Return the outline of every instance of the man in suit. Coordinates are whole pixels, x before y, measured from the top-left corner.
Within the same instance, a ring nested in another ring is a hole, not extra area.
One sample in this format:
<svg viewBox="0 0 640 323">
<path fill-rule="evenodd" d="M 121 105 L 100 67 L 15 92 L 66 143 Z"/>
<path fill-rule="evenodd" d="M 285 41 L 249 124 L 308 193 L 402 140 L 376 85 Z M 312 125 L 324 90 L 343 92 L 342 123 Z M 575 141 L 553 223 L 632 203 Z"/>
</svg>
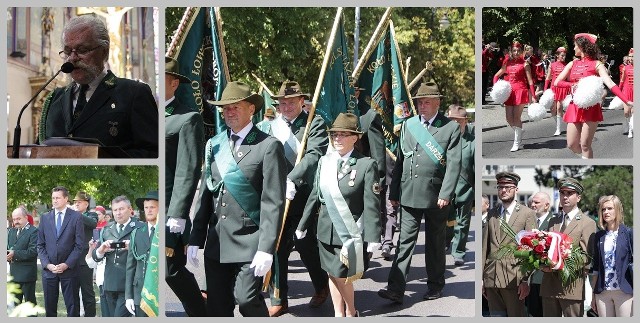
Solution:
<svg viewBox="0 0 640 323">
<path fill-rule="evenodd" d="M 536 213 L 536 229 L 547 232 L 550 219 L 554 216 L 551 211 L 551 200 L 549 195 L 544 192 L 538 192 L 531 197 L 531 207 Z M 535 317 L 542 317 L 543 315 L 542 299 L 540 296 L 540 285 L 542 281 L 543 273 L 542 271 L 536 270 L 532 275 L 530 281 L 530 291 L 525 301 L 525 302 L 529 315 Z"/>
<path fill-rule="evenodd" d="M 525 316 L 524 299 L 529 294 L 528 276 L 523 275 L 516 264 L 517 260 L 511 255 L 500 256 L 496 253 L 501 246 L 515 243 L 505 232 L 501 227 L 502 222 L 511 227 L 514 232 L 533 229 L 535 224 L 535 212 L 517 201 L 516 197 L 518 190 L 517 186 L 521 178 L 518 174 L 511 172 L 501 172 L 496 175 L 498 196 L 502 204 L 488 211 L 487 223 L 483 233 L 482 265 L 483 271 L 483 294 L 487 296 L 490 316 L 505 316 L 514 317 Z"/>
<path fill-rule="evenodd" d="M 82 214 L 67 207 L 68 191 L 65 187 L 59 186 L 52 189 L 52 201 L 53 209 L 41 217 L 38 233 L 37 249 L 42 268 L 43 288 L 46 316 L 51 317 L 57 316 L 57 307 L 60 287 L 61 288 L 68 316 L 78 317 L 80 312 L 79 287 L 79 272 L 78 267 L 81 262 L 84 239 L 84 228 L 82 220 Z"/>
<path fill-rule="evenodd" d="M 147 317 L 147 315 L 140 307 L 142 290 L 144 285 L 146 269 L 153 238 L 156 232 L 156 226 L 159 209 L 158 194 L 158 190 L 148 192 L 145 197 L 136 199 L 136 205 L 138 209 L 144 212 L 145 218 L 145 224 L 139 226 L 133 231 L 129 245 L 129 251 L 127 257 L 125 287 L 125 306 L 129 312 L 137 317 Z"/>
<path fill-rule="evenodd" d="M 166 264 L 165 281 L 180 300 L 187 315 L 191 317 L 199 317 L 206 316 L 205 303 L 194 275 L 185 267 L 187 262 L 186 251 L 192 224 L 189 216 L 197 185 L 201 172 L 201 167 L 204 148 L 204 128 L 203 119 L 200 113 L 180 102 L 174 95 L 180 84 L 190 84 L 190 79 L 179 73 L 180 69 L 177 60 L 166 56 L 165 62 L 165 207 L 167 218 L 165 230 L 165 257 Z"/>
<path fill-rule="evenodd" d="M 584 188 L 578 180 L 573 178 L 564 178 L 558 182 L 562 212 L 550 220 L 548 226 L 549 231 L 561 232 L 571 237 L 573 244 L 577 245 L 591 257 L 595 251 L 594 241 L 596 226 L 595 221 L 581 212 L 578 206 Z M 543 316 L 548 317 L 584 317 L 584 290 L 586 273 L 590 266 L 587 259 L 585 269 L 585 275 L 580 276 L 571 284 L 567 286 L 562 285 L 560 274 L 552 271 L 547 267 L 543 268 L 544 273 L 540 289 L 540 294 L 542 298 Z"/>
<path fill-rule="evenodd" d="M 70 74 L 73 81 L 70 85 L 54 90 L 44 102 L 39 128 L 39 140 L 41 144 L 50 137 L 70 137 L 93 138 L 99 140 L 103 145 L 120 147 L 129 157 L 140 158 L 158 158 L 158 115 L 157 106 L 149 85 L 140 82 L 117 77 L 110 71 L 105 69 L 105 64 L 108 60 L 110 43 L 109 33 L 103 21 L 93 15 L 82 15 L 74 18 L 65 23 L 62 33 L 63 50 L 59 54 L 64 60 L 72 63 L 76 67 Z"/>
<path fill-rule="evenodd" d="M 473 206 L 475 190 L 475 142 L 474 127 L 467 124 L 468 120 L 466 108 L 456 105 L 449 106 L 447 117 L 455 121 L 460 125 L 462 154 L 461 155 L 461 172 L 456 186 L 454 203 L 450 215 L 450 220 L 455 220 L 453 224 L 447 227 L 447 246 L 451 245 L 451 254 L 454 259 L 454 265 L 459 266 L 464 264 L 464 258 L 466 254 L 466 247 L 471 219 L 471 210 Z"/>
<path fill-rule="evenodd" d="M 272 306 L 269 310 L 269 315 L 273 317 L 282 315 L 288 311 L 288 258 L 294 247 L 298 252 L 310 276 L 315 292 L 308 304 L 312 307 L 319 307 L 325 301 L 329 294 L 328 277 L 326 273 L 321 267 L 316 238 L 315 229 L 308 231 L 305 237 L 300 239 L 295 236 L 295 230 L 302 216 L 304 208 L 311 192 L 317 167 L 320 157 L 326 153 L 329 141 L 324 120 L 317 114 L 312 118 L 303 157 L 298 164 L 295 163 L 304 132 L 307 126 L 308 113 L 303 111 L 304 99 L 310 97 L 303 93 L 298 83 L 294 81 L 284 81 L 281 86 L 278 95 L 273 96 L 279 103 L 280 115 L 271 122 L 271 134 L 281 142 L 284 148 L 287 172 L 286 196 L 291 202 L 282 231 L 282 236 L 277 254 L 278 260 L 278 268 L 272 268 L 270 296 Z M 309 228 L 315 228 L 314 224 Z"/>
<path fill-rule="evenodd" d="M 79 261 L 79 278 L 80 288 L 85 317 L 96 317 L 96 307 L 95 292 L 93 288 L 93 269 L 88 266 L 83 256 Z M 83 215 L 82 219 L 84 230 L 84 241 L 82 253 L 85 256 L 88 252 L 89 248 L 88 244 L 93 236 L 93 231 L 97 226 L 98 215 L 94 212 L 89 211 L 90 196 L 84 191 L 78 191 L 73 200 L 75 209 Z"/>
<path fill-rule="evenodd" d="M 440 298 L 445 284 L 445 273 L 446 257 L 445 252 L 446 222 L 460 172 L 461 155 L 460 126 L 439 112 L 440 100 L 441 96 L 435 83 L 429 82 L 421 85 L 414 97 L 419 115 L 413 117 L 404 122 L 400 131 L 399 147 L 396 154 L 397 158 L 389 196 L 390 202 L 401 205 L 402 211 L 398 248 L 389 274 L 387 288 L 378 291 L 378 296 L 402 304 L 407 282 L 407 276 L 418 236 L 421 220 L 425 218 L 425 254 L 427 278 L 427 290 L 423 296 L 426 301 Z"/>
<path fill-rule="evenodd" d="M 12 212 L 12 217 L 13 227 L 8 229 L 7 238 L 7 262 L 9 262 L 10 272 L 13 282 L 19 285 L 21 292 L 14 295 L 17 299 L 18 303 L 29 302 L 36 306 L 35 288 L 37 277 L 37 245 L 38 229 L 28 223 L 27 216 L 27 212 L 23 207 L 19 207 Z"/>
<path fill-rule="evenodd" d="M 118 196 L 112 200 L 111 208 L 114 216 L 115 221 L 108 224 L 101 231 L 100 243 L 99 247 L 94 250 L 92 254 L 94 261 L 98 262 L 106 257 L 103 288 L 108 309 L 110 314 L 115 317 L 126 317 L 131 316 L 125 305 L 125 290 L 127 258 L 129 250 L 131 234 L 133 230 L 140 226 L 144 226 L 144 223 L 137 221 L 131 216 L 132 212 L 131 201 L 125 196 Z"/>
<path fill-rule="evenodd" d="M 222 106 L 223 116 L 229 131 L 219 133 L 208 141 L 205 150 L 205 168 L 203 172 L 187 254 L 189 261 L 198 266 L 197 250 L 204 247 L 204 261 L 208 296 L 207 301 L 207 314 L 211 316 L 233 316 L 236 302 L 242 315 L 267 317 L 269 313 L 261 292 L 263 277 L 271 268 L 284 207 L 286 168 L 283 146 L 274 138 L 257 129 L 251 122 L 252 115 L 263 106 L 264 101 L 260 95 L 252 93 L 248 85 L 241 82 L 230 82 L 225 88 L 219 101 L 209 101 L 215 105 Z"/>
</svg>

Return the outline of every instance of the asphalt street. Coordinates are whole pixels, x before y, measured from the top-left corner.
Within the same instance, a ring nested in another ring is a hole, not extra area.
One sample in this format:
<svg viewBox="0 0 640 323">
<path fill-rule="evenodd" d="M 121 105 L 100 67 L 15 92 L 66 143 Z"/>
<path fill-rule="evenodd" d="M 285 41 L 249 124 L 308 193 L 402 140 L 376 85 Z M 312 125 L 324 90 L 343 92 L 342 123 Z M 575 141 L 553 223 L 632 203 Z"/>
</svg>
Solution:
<svg viewBox="0 0 640 323">
<path fill-rule="evenodd" d="M 555 130 L 555 119 L 549 112 L 543 120 L 537 121 L 529 120 L 526 107 L 522 115 L 524 133 L 522 142 L 524 146 L 516 152 L 510 152 L 514 137 L 514 131 L 506 124 L 504 106 L 489 104 L 482 106 L 482 110 L 478 120 L 482 125 L 482 155 L 486 158 L 519 158 L 523 159 L 560 158 L 581 159 L 566 147 L 566 124 L 562 123 L 562 135 L 553 137 Z M 593 144 L 594 158 L 633 158 L 633 139 L 627 138 L 627 120 L 624 116 L 622 109 L 614 110 L 608 110 L 608 103 L 612 98 L 607 96 L 603 110 L 604 121 L 599 123 Z"/>
<path fill-rule="evenodd" d="M 395 305 L 377 295 L 378 290 L 385 287 L 391 263 L 382 258 L 378 249 L 374 254 L 370 266 L 364 278 L 354 282 L 356 304 L 361 316 L 368 317 L 471 317 L 475 316 L 476 305 L 475 298 L 475 251 L 480 247 L 478 231 L 473 229 L 477 222 L 474 216 L 467 246 L 466 264 L 458 267 L 454 266 L 452 256 L 447 254 L 446 277 L 446 282 L 442 298 L 430 301 L 423 300 L 423 295 L 426 291 L 426 278 L 424 250 L 424 223 L 422 226 L 408 278 L 407 290 L 405 294 L 404 303 L 400 305 Z M 313 288 L 306 270 L 298 254 L 295 250 L 291 255 L 289 266 L 290 271 L 289 280 L 289 312 L 282 317 L 334 317 L 330 297 L 320 308 L 309 308 L 308 303 L 313 293 Z M 173 292 L 167 287 L 165 291 L 165 304 L 166 316 L 173 317 L 186 316 L 181 304 Z M 205 278 L 203 266 L 202 250 L 199 252 L 200 264 L 199 268 L 194 268 L 189 263 L 186 267 L 195 274 L 203 290 Z M 235 316 L 241 316 L 236 307 Z M 269 307 L 268 294 L 264 294 Z"/>
</svg>

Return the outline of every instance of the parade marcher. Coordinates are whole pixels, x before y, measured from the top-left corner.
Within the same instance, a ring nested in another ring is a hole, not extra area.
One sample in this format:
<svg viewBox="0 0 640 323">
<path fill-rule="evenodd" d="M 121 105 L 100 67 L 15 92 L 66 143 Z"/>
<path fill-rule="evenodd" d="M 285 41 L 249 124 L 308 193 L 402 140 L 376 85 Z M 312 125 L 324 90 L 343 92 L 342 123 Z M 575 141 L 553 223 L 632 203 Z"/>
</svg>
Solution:
<svg viewBox="0 0 640 323">
<path fill-rule="evenodd" d="M 93 286 L 93 269 L 88 266 L 84 258 L 81 258 L 78 263 L 80 290 L 82 296 L 81 299 L 85 317 L 96 317 L 96 307 L 95 292 Z M 97 213 L 89 211 L 89 205 L 91 197 L 84 191 L 78 191 L 73 200 L 76 211 L 80 212 L 83 216 L 82 219 L 84 230 L 84 240 L 82 254 L 86 255 L 88 251 L 88 244 L 93 235 L 93 230 L 97 227 L 98 215 Z"/>
<path fill-rule="evenodd" d="M 595 75 L 600 76 L 604 84 L 617 96 L 625 103 L 629 106 L 634 105 L 632 101 L 627 99 L 620 89 L 610 78 L 607 70 L 601 62 L 597 59 L 600 52 L 596 43 L 597 37 L 591 34 L 579 33 L 574 36 L 574 50 L 576 54 L 580 59 L 568 63 L 564 69 L 556 79 L 554 83 L 555 87 L 570 88 L 571 93 L 574 93 L 578 81 L 585 77 Z M 593 158 L 592 142 L 596 132 L 598 123 L 603 120 L 602 109 L 600 103 L 587 108 L 581 108 L 572 101 L 566 109 L 563 119 L 567 124 L 567 145 L 570 150 L 584 159 Z"/>
<path fill-rule="evenodd" d="M 505 80 L 509 82 L 511 86 L 511 93 L 505 104 L 506 120 L 508 124 L 514 131 L 514 142 L 510 151 L 513 152 L 522 148 L 522 139 L 523 127 L 521 117 L 523 111 L 526 104 L 530 102 L 536 102 L 534 85 L 532 75 L 532 68 L 529 61 L 525 61 L 522 51 L 522 45 L 517 41 L 512 44 L 509 58 L 504 61 L 502 66 L 498 72 L 494 75 L 493 81 L 494 85 L 503 74 L 507 75 Z"/>
<path fill-rule="evenodd" d="M 317 114 L 313 116 L 307 138 L 304 155 L 298 164 L 295 163 L 304 133 L 307 126 L 308 112 L 302 110 L 308 95 L 302 92 L 298 83 L 293 81 L 284 81 L 281 86 L 277 95 L 272 96 L 279 102 L 280 115 L 271 124 L 271 134 L 283 144 L 286 159 L 287 175 L 286 198 L 291 201 L 282 233 L 282 237 L 277 254 L 278 259 L 272 270 L 270 295 L 272 305 L 269 309 L 269 316 L 280 316 L 288 311 L 288 258 L 294 246 L 308 272 L 315 291 L 309 303 L 312 308 L 318 307 L 325 302 L 329 294 L 328 276 L 321 268 L 315 231 L 315 225 L 310 225 L 310 229 L 305 237 L 300 239 L 295 236 L 295 230 L 301 217 L 311 191 L 319 159 L 326 153 L 329 141 L 324 120 Z"/>
<path fill-rule="evenodd" d="M 393 247 L 393 239 L 394 233 L 397 227 L 399 205 L 395 205 L 389 200 L 390 186 L 397 157 L 387 150 L 386 157 L 386 164 L 385 181 L 381 182 L 382 190 L 380 194 L 381 198 L 381 224 L 383 227 L 383 235 L 381 241 L 381 256 L 388 261 L 393 261 L 391 250 Z"/>
<path fill-rule="evenodd" d="M 535 212 L 526 206 L 519 203 L 516 197 L 518 190 L 518 184 L 521 178 L 518 174 L 511 172 L 501 172 L 496 174 L 498 197 L 502 204 L 488 211 L 487 224 L 483 230 L 482 241 L 483 294 L 485 294 L 488 301 L 490 316 L 499 316 L 518 317 L 525 316 L 524 301 L 529 292 L 527 278 L 516 265 L 517 260 L 512 256 L 501 257 L 496 253 L 502 245 L 516 242 L 511 240 L 501 227 L 501 222 L 506 222 L 515 232 L 532 229 L 535 224 Z"/>
<path fill-rule="evenodd" d="M 14 295 L 17 299 L 18 303 L 29 302 L 37 306 L 36 296 L 37 262 L 38 253 L 37 251 L 38 229 L 27 222 L 27 212 L 22 206 L 12 211 L 12 219 L 13 227 L 8 229 L 7 238 L 7 261 L 9 264 L 9 273 L 12 277 L 12 282 L 19 284 L 20 292 Z"/>
<path fill-rule="evenodd" d="M 276 117 L 275 108 L 269 107 L 268 106 L 265 110 L 263 120 L 257 123 L 256 126 L 260 130 L 266 133 L 271 133 L 271 123 L 275 118 Z"/>
<path fill-rule="evenodd" d="M 283 146 L 274 138 L 257 129 L 251 121 L 253 114 L 265 104 L 261 96 L 251 92 L 249 86 L 241 82 L 229 82 L 224 90 L 219 101 L 210 101 L 211 104 L 221 106 L 224 120 L 229 129 L 209 139 L 205 147 L 205 161 L 187 254 L 188 259 L 193 265 L 198 266 L 197 250 L 204 247 L 204 261 L 207 289 L 207 316 L 233 316 L 236 303 L 240 312 L 244 316 L 269 316 L 268 310 L 261 292 L 263 276 L 268 272 L 272 264 L 285 203 L 283 198 L 285 194 L 286 168 Z"/>
<path fill-rule="evenodd" d="M 126 307 L 126 299 L 125 294 L 127 257 L 130 249 L 131 234 L 136 228 L 145 225 L 130 216 L 132 211 L 131 202 L 126 196 L 118 196 L 112 200 L 111 207 L 115 221 L 110 223 L 101 230 L 100 240 L 100 244 L 93 252 L 93 259 L 97 263 L 105 258 L 104 286 L 103 286 L 105 297 L 110 315 L 114 317 L 130 317 L 131 315 Z"/>
<path fill-rule="evenodd" d="M 549 220 L 555 215 L 551 212 L 551 200 L 549 195 L 544 192 L 538 192 L 531 197 L 531 208 L 536 212 L 536 224 L 535 228 L 542 231 L 548 231 Z M 529 294 L 525 300 L 525 302 L 529 316 L 538 317 L 543 317 L 542 299 L 540 296 L 540 286 L 542 281 L 543 273 L 542 271 L 536 270 L 531 276 L 530 282 L 529 286 L 530 290 Z"/>
<path fill-rule="evenodd" d="M 399 147 L 396 154 L 397 159 L 390 189 L 389 201 L 402 207 L 402 213 L 397 251 L 389 274 L 387 287 L 378 291 L 378 296 L 402 304 L 406 287 L 409 268 L 417 240 L 422 219 L 425 219 L 425 254 L 427 278 L 427 290 L 422 299 L 431 300 L 440 298 L 445 284 L 445 273 L 446 257 L 445 248 L 446 222 L 460 172 L 461 152 L 459 125 L 439 112 L 441 95 L 435 82 L 422 83 L 414 97 L 418 114 L 404 122 L 400 131 Z"/>
<path fill-rule="evenodd" d="M 359 142 L 359 151 L 366 156 L 375 159 L 378 166 L 378 174 L 381 181 L 385 181 L 386 167 L 386 150 L 384 133 L 382 123 L 382 118 L 376 110 L 370 107 L 370 104 L 366 102 L 368 98 L 361 98 L 360 95 L 362 91 L 367 89 L 360 87 L 356 84 L 355 87 L 355 94 L 360 115 L 359 121 L 363 133 Z"/>
<path fill-rule="evenodd" d="M 633 312 L 633 272 L 632 268 L 633 256 L 633 230 L 624 224 L 624 215 L 622 203 L 618 197 L 614 195 L 600 197 L 598 212 L 598 225 L 602 230 L 595 233 L 595 246 L 597 246 L 593 256 L 594 287 L 591 308 L 595 309 L 599 317 L 630 317 Z"/>
<path fill-rule="evenodd" d="M 535 91 L 532 96 L 541 91 L 543 85 L 545 74 L 544 68 L 542 64 L 540 53 L 540 48 L 536 53 L 531 45 L 524 45 L 524 53 L 525 59 L 529 64 L 531 68 L 533 82 L 535 86 Z"/>
<path fill-rule="evenodd" d="M 569 88 L 558 87 L 554 85 L 557 78 L 564 69 L 567 63 L 565 62 L 566 56 L 566 49 L 563 47 L 559 47 L 556 51 L 556 61 L 551 64 L 546 75 L 546 78 L 544 90 L 547 90 L 550 85 L 554 95 L 553 103 L 551 109 L 551 115 L 556 117 L 556 130 L 553 136 L 557 136 L 561 134 L 561 130 L 563 110 L 562 103 L 565 98 L 569 93 Z"/>
<path fill-rule="evenodd" d="M 487 223 L 488 215 L 488 211 L 490 207 L 489 196 L 483 193 L 482 196 L 481 215 L 482 229 L 484 234 Z M 488 301 L 486 297 L 486 293 L 482 293 L 482 317 L 486 317 L 490 316 Z"/>
<path fill-rule="evenodd" d="M 190 84 L 190 79 L 179 73 L 179 65 L 177 60 L 165 56 L 165 207 L 167 219 L 165 229 L 165 258 L 166 264 L 165 281 L 181 302 L 187 315 L 191 317 L 201 317 L 206 316 L 206 307 L 196 278 L 186 267 L 187 259 L 186 250 L 192 225 L 189 215 L 199 179 L 201 174 L 201 167 L 204 148 L 204 126 L 203 119 L 199 112 L 181 102 L 174 95 L 180 84 Z"/>
<path fill-rule="evenodd" d="M 137 317 L 147 317 L 147 315 L 140 307 L 140 305 L 149 256 L 154 236 L 156 233 L 158 214 L 159 210 L 158 191 L 149 191 L 143 198 L 136 199 L 136 205 L 138 209 L 144 212 L 146 223 L 136 228 L 131 235 L 131 240 L 129 244 L 129 252 L 127 256 L 126 270 L 125 297 L 125 305 L 129 313 Z"/>
<path fill-rule="evenodd" d="M 634 97 L 633 95 L 634 93 L 634 59 L 633 61 L 634 51 L 632 47 L 629 51 L 628 60 L 628 64 L 624 66 L 621 72 L 620 83 L 620 88 L 622 92 L 629 99 L 627 100 L 633 101 Z M 628 120 L 628 138 L 633 138 L 633 107 L 625 104 L 624 107 L 624 115 Z"/>
<path fill-rule="evenodd" d="M 559 215 L 550 219 L 548 226 L 549 231 L 564 233 L 572 239 L 574 245 L 578 245 L 591 258 L 594 253 L 594 240 L 596 224 L 590 217 L 582 213 L 577 204 L 581 199 L 584 188 L 580 182 L 573 178 L 564 178 L 558 182 L 558 186 L 562 211 Z M 585 267 L 585 275 L 581 275 L 571 284 L 566 286 L 562 284 L 560 273 L 551 271 L 548 267 L 541 267 L 544 272 L 540 290 L 540 294 L 542 298 L 543 316 L 548 317 L 584 317 L 585 279 L 586 273 L 590 267 L 590 261 L 586 258 Z"/>
<path fill-rule="evenodd" d="M 311 221 L 318 213 L 317 228 L 317 237 L 322 268 L 328 273 L 331 296 L 336 317 L 350 317 L 359 316 L 359 312 L 355 309 L 353 282 L 361 277 L 368 267 L 369 258 L 366 252 L 371 252 L 379 246 L 380 229 L 380 195 L 381 189 L 376 161 L 354 149 L 355 143 L 363 133 L 358 128 L 358 117 L 350 113 L 340 113 L 329 130 L 335 152 L 321 157 L 313 189 L 309 198 L 302 218 L 295 234 L 302 237 L 315 221 Z"/>
<path fill-rule="evenodd" d="M 455 121 L 460 125 L 461 139 L 461 165 L 460 176 L 457 182 L 455 192 L 455 196 L 451 209 L 451 214 L 450 219 L 455 219 L 455 225 L 447 227 L 447 242 L 446 246 L 450 246 L 451 254 L 454 259 L 454 265 L 459 266 L 463 265 L 465 261 L 466 247 L 470 226 L 472 209 L 474 205 L 475 169 L 475 142 L 474 127 L 469 125 L 466 109 L 460 106 L 453 105 L 449 107 L 447 117 Z"/>
</svg>

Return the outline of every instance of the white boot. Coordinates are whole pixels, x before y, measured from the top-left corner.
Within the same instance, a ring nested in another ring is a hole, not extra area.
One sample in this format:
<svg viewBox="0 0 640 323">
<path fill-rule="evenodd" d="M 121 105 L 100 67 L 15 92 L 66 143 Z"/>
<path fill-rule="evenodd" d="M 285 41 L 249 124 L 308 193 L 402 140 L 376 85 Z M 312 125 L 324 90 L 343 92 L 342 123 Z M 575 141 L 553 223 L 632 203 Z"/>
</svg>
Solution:
<svg viewBox="0 0 640 323">
<path fill-rule="evenodd" d="M 560 116 L 556 116 L 556 132 L 555 130 L 554 136 L 559 136 L 561 133 L 561 126 L 562 120 Z"/>
<path fill-rule="evenodd" d="M 523 129 L 522 128 L 513 126 L 512 128 L 514 129 L 514 142 L 512 147 L 510 151 L 513 152 L 514 152 L 520 149 L 520 147 L 522 136 Z"/>
<path fill-rule="evenodd" d="M 628 123 L 628 138 L 633 138 L 633 115 L 630 116 Z"/>
</svg>

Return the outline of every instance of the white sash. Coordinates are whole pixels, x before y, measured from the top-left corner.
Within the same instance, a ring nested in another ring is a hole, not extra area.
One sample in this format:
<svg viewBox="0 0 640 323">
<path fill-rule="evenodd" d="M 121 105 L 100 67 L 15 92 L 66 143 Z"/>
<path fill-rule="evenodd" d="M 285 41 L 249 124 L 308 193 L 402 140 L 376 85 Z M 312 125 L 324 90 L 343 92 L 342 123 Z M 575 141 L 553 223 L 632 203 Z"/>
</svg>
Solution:
<svg viewBox="0 0 640 323">
<path fill-rule="evenodd" d="M 295 165 L 295 161 L 296 161 L 300 144 L 298 140 L 292 132 L 289 126 L 282 116 L 279 116 L 272 121 L 271 127 L 273 136 L 279 140 L 284 146 L 285 156 L 291 165 Z"/>
</svg>

